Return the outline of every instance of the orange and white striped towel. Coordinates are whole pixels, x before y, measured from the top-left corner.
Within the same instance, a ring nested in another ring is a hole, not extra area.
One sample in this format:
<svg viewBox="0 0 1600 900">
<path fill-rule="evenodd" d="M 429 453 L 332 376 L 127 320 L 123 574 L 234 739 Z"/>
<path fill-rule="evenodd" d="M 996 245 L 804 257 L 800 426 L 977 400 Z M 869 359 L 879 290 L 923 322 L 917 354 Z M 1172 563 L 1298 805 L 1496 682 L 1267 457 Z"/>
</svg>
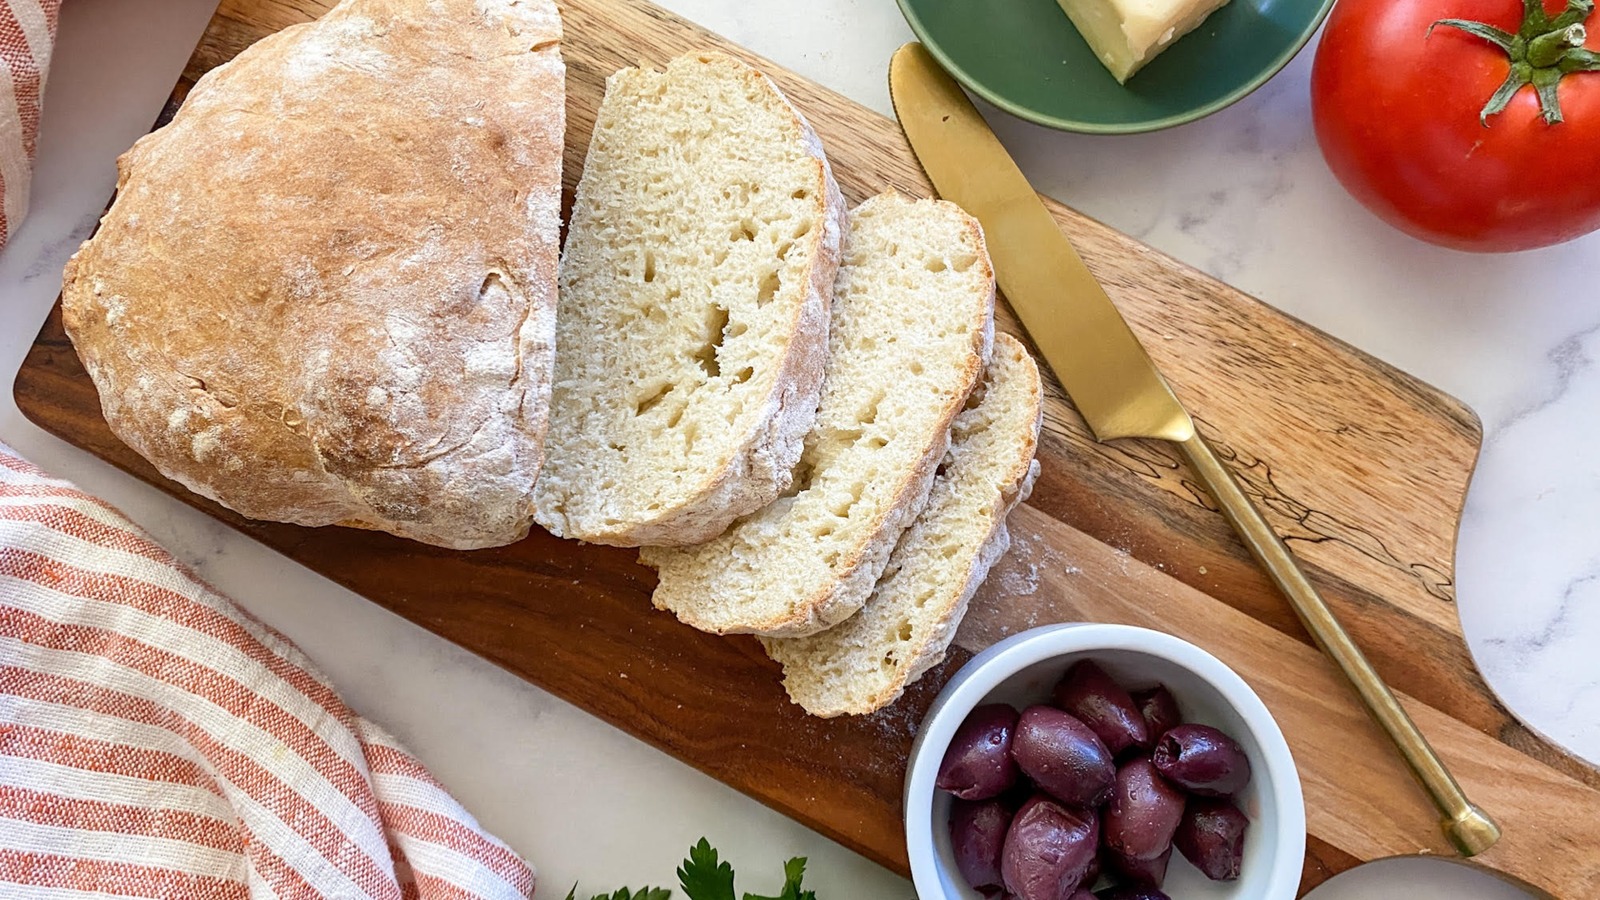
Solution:
<svg viewBox="0 0 1600 900">
<path fill-rule="evenodd" d="M 353 713 L 291 642 L 210 588 L 113 508 L 34 467 L 0 443 L 0 897 L 33 900 L 114 896 L 180 898 L 511 898 L 532 896 L 533 869 L 480 826 L 395 740 Z"/>
<path fill-rule="evenodd" d="M 60 0 L 0 0 L 0 246 L 4 245 L 20 223 L 28 207 L 29 187 L 39 125 L 42 98 L 55 35 Z"/>
</svg>

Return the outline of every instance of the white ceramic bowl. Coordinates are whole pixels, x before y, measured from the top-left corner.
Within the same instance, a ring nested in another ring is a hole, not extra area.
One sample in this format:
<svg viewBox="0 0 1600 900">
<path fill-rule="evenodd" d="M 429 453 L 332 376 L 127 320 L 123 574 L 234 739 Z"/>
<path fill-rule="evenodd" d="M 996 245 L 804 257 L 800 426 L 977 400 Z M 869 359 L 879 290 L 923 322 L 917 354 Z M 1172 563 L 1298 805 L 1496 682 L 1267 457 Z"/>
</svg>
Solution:
<svg viewBox="0 0 1600 900">
<path fill-rule="evenodd" d="M 919 900 L 980 900 L 981 895 L 964 883 L 954 863 L 947 826 L 952 797 L 934 786 L 943 755 L 957 728 L 975 706 L 989 702 L 1008 702 L 1019 709 L 1048 700 L 1053 687 L 1072 662 L 1092 658 L 1120 683 L 1132 690 L 1163 682 L 1178 700 L 1186 721 L 1208 724 L 1225 731 L 1242 745 L 1252 765 L 1251 783 L 1235 800 L 1250 819 L 1240 879 L 1229 883 L 1210 882 L 1175 852 L 1163 890 L 1175 900 L 1282 900 L 1293 898 L 1301 877 L 1306 835 L 1303 795 L 1293 759 L 1277 724 L 1255 692 L 1232 670 L 1201 648 L 1165 633 L 1127 626 L 1102 624 L 1061 624 L 1029 630 L 994 645 L 975 657 L 953 677 L 933 704 L 913 747 L 905 791 L 905 819 L 910 865 Z"/>
</svg>

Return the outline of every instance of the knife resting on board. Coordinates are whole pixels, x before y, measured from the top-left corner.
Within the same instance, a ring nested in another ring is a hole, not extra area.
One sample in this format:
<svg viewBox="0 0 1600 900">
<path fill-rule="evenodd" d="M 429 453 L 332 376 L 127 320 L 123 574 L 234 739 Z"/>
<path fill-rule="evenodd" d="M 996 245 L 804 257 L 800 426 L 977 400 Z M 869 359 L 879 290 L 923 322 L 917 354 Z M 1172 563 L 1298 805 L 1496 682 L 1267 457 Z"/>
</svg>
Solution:
<svg viewBox="0 0 1600 900">
<path fill-rule="evenodd" d="M 1288 600 L 1307 630 L 1350 682 L 1374 720 L 1383 728 L 1441 813 L 1443 832 L 1464 857 L 1479 854 L 1499 840 L 1499 826 L 1471 801 L 1300 568 L 1293 556 L 1204 438 L 1099 283 L 1088 270 L 1001 143 L 963 91 L 921 44 L 912 42 L 897 50 L 890 65 L 890 98 L 909 143 L 940 195 L 964 208 L 982 223 L 1001 291 L 1098 440 L 1149 438 L 1174 442 L 1251 553 Z"/>
</svg>

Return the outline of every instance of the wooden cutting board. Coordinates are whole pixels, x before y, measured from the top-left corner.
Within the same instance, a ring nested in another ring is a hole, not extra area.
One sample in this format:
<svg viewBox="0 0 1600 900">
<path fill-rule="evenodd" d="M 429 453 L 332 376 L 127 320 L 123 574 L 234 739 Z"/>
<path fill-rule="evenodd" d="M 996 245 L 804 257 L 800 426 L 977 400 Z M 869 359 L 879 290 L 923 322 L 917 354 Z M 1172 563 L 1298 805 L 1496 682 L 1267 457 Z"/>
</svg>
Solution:
<svg viewBox="0 0 1600 900">
<path fill-rule="evenodd" d="M 894 707 L 870 717 L 825 721 L 807 717 L 785 699 L 775 666 L 749 638 L 722 639 L 692 631 L 648 605 L 654 576 L 629 551 L 583 546 L 538 534 L 512 547 L 467 553 L 445 551 L 369 532 L 248 522 L 164 479 L 108 432 L 93 388 L 62 332 L 58 309 L 45 324 L 15 383 L 18 406 L 42 427 L 165 489 L 356 592 L 474 651 L 748 794 L 899 871 L 906 871 L 899 807 L 906 756 L 916 727 L 939 686 L 974 652 L 1026 626 L 1069 620 L 1124 622 L 1162 629 L 1197 642 L 1237 669 L 1262 695 L 1287 733 L 1305 782 L 1310 838 L 1302 891 L 1363 860 L 1409 853 L 1449 854 L 1428 802 L 1169 448 L 1155 443 L 1096 444 L 1053 382 L 1041 448 L 1043 472 L 1030 502 L 1011 517 L 1015 547 L 989 579 L 949 657 Z M 1427 385 L 1081 215 L 1054 204 L 1052 209 L 1200 422 L 1241 476 L 1466 787 L 1504 825 L 1505 839 L 1478 862 L 1563 898 L 1600 898 L 1600 774 L 1527 731 L 1495 700 L 1472 664 L 1454 608 L 1453 547 L 1461 505 L 1482 435 L 1471 411 Z M 710 47 L 750 54 L 642 0 L 565 0 L 565 56 L 569 66 L 567 188 L 576 182 L 605 77 L 616 69 Z M 761 62 L 821 133 L 844 193 L 854 202 L 890 187 L 921 196 L 931 192 L 896 124 L 832 92 Z M 195 79 L 270 32 L 320 15 L 328 0 L 224 0 L 174 93 L 173 110 Z M 1016 333 L 1016 322 L 1001 308 L 1001 327 Z"/>
</svg>

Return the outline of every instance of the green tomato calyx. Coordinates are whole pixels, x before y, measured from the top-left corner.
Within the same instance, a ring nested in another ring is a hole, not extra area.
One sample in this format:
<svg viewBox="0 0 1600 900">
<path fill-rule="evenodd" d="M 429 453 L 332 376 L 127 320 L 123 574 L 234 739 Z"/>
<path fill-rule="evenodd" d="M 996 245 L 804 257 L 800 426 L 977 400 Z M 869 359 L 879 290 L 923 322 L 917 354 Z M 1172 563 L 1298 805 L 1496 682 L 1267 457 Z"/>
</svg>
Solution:
<svg viewBox="0 0 1600 900">
<path fill-rule="evenodd" d="M 1568 74 L 1600 71 L 1600 54 L 1582 46 L 1587 39 L 1585 23 L 1595 8 L 1594 0 L 1568 0 L 1566 8 L 1554 18 L 1548 15 L 1541 0 L 1523 0 L 1523 21 L 1517 33 L 1513 34 L 1485 23 L 1459 19 L 1440 19 L 1430 26 L 1429 32 L 1441 25 L 1461 30 L 1494 44 L 1507 52 L 1511 69 L 1506 79 L 1489 99 L 1480 112 L 1480 121 L 1486 128 L 1490 117 L 1503 111 L 1523 85 L 1532 85 L 1536 92 L 1544 121 L 1552 126 L 1563 121 L 1558 94 L 1559 83 Z"/>
</svg>

